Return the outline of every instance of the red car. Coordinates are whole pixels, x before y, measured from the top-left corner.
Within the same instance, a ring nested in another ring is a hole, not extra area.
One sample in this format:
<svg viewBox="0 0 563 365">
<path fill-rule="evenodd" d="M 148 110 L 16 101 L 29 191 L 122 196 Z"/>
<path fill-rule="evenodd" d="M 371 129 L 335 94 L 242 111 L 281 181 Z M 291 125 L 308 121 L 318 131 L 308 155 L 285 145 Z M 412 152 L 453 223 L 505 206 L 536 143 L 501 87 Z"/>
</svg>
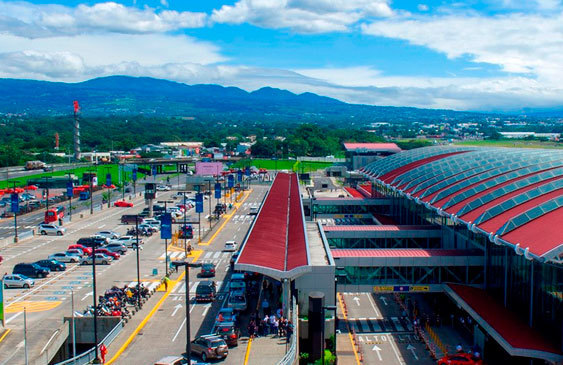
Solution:
<svg viewBox="0 0 563 365">
<path fill-rule="evenodd" d="M 117 200 L 114 204 L 115 207 L 132 207 L 134 206 L 133 203 L 122 200 L 118 201 Z"/>
<path fill-rule="evenodd" d="M 84 245 L 78 244 L 73 244 L 75 245 L 71 245 L 66 249 L 76 249 L 80 250 L 86 255 L 91 255 L 92 253 L 92 248 L 83 246 Z"/>
<path fill-rule="evenodd" d="M 119 253 L 110 251 L 104 248 L 100 248 L 95 250 L 96 253 L 101 253 L 110 257 L 115 260 L 118 260 L 120 257 Z"/>
<path fill-rule="evenodd" d="M 438 365 L 483 365 L 482 359 L 475 357 L 471 354 L 467 353 L 455 353 L 457 354 L 447 355 L 438 361 Z"/>
</svg>

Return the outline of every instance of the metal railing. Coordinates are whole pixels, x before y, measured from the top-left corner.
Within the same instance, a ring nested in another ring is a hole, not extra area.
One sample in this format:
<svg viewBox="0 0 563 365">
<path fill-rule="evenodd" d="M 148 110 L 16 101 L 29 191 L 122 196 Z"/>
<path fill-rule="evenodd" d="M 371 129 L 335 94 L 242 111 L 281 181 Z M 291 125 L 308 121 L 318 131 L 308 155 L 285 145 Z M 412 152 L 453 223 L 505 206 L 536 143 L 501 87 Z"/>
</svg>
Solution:
<svg viewBox="0 0 563 365">
<path fill-rule="evenodd" d="M 297 350 L 298 342 L 298 335 L 299 337 L 298 328 L 298 311 L 297 298 L 293 296 L 292 314 L 291 316 L 294 327 L 294 331 L 291 337 L 290 344 L 289 348 L 284 356 L 276 365 L 290 365 L 295 364 L 297 360 L 298 348 Z"/>
<path fill-rule="evenodd" d="M 89 350 L 70 359 L 54 364 L 57 365 L 68 365 L 66 364 L 79 365 L 90 364 L 95 360 L 96 352 L 94 347 Z M 107 347 L 109 346 L 121 331 L 123 327 L 123 321 L 121 320 L 104 338 L 98 345 L 98 350 L 103 343 Z"/>
</svg>

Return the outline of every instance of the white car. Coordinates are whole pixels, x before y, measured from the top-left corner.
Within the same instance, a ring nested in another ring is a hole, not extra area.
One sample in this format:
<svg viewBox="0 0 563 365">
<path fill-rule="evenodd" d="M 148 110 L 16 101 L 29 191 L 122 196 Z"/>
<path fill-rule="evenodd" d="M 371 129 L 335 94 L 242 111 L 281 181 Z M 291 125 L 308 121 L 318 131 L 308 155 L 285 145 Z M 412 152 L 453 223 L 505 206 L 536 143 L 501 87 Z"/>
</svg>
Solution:
<svg viewBox="0 0 563 365">
<path fill-rule="evenodd" d="M 110 244 L 119 244 L 123 245 L 128 248 L 131 248 L 136 245 L 136 237 L 132 236 L 122 236 L 122 237 L 110 241 Z M 143 244 L 144 243 L 142 239 L 139 239 L 139 244 Z"/>
<path fill-rule="evenodd" d="M 237 243 L 234 241 L 227 241 L 225 244 L 223 252 L 224 251 L 231 252 L 235 252 L 237 249 Z"/>
<path fill-rule="evenodd" d="M 112 260 L 112 258 L 103 254 L 99 253 L 95 255 L 95 261 L 96 265 L 101 264 L 105 265 L 109 265 Z M 88 256 L 83 258 L 82 258 L 80 262 L 82 266 L 83 265 L 92 264 L 93 260 L 92 261 L 92 256 Z"/>
<path fill-rule="evenodd" d="M 96 236 L 102 236 L 110 239 L 110 240 L 119 238 L 120 236 L 117 232 L 111 231 L 100 231 L 96 233 Z"/>
<path fill-rule="evenodd" d="M 57 225 L 53 224 L 40 224 L 38 229 L 40 234 L 43 235 L 56 235 L 61 236 L 65 234 L 66 230 L 66 229 Z"/>
<path fill-rule="evenodd" d="M 158 227 L 160 227 L 161 223 L 162 222 L 154 218 L 145 218 L 144 220 L 143 218 L 142 224 L 145 224 L 154 225 Z"/>
<path fill-rule="evenodd" d="M 5 275 L 3 278 L 4 287 L 7 288 L 28 288 L 33 287 L 35 283 L 33 279 L 29 278 L 24 275 L 18 274 L 14 274 L 10 275 Z"/>
<path fill-rule="evenodd" d="M 156 188 L 157 191 L 169 191 L 172 189 L 168 186 L 164 185 L 158 185 Z"/>
<path fill-rule="evenodd" d="M 68 263 L 74 263 L 79 262 L 80 259 L 81 258 L 75 255 L 70 255 L 64 252 L 59 252 L 61 253 L 56 253 L 48 256 L 48 259 L 54 259 L 61 262 Z"/>
<path fill-rule="evenodd" d="M 64 253 L 68 256 L 73 256 L 79 258 L 77 259 L 81 259 L 84 254 L 82 250 L 76 249 L 69 249 Z"/>
</svg>

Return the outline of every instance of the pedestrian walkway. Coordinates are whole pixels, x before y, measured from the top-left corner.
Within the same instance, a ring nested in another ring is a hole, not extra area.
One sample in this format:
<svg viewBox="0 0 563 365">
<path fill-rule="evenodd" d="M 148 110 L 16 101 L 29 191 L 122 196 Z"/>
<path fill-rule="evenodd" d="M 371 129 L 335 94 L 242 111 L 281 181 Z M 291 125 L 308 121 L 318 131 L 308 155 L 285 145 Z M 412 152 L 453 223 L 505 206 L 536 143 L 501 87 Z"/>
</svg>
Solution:
<svg viewBox="0 0 563 365">
<path fill-rule="evenodd" d="M 245 364 L 252 365 L 260 365 L 275 364 L 282 359 L 286 352 L 286 342 L 285 338 L 267 336 L 259 337 L 253 339 L 250 346 L 249 355 Z"/>
</svg>

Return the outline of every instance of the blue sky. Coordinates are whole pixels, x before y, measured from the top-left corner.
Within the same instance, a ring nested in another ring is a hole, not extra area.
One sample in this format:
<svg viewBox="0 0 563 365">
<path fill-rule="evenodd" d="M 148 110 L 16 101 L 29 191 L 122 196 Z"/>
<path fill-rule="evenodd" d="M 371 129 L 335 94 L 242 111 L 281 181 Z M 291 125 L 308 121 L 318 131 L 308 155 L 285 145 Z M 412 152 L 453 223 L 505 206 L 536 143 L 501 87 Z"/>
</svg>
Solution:
<svg viewBox="0 0 563 365">
<path fill-rule="evenodd" d="M 524 108 L 563 108 L 563 4 L 561 0 L 416 1 L 398 0 L 127 0 L 114 2 L 37 0 L 27 1 L 0 0 L 0 77 L 6 77 L 75 82 L 97 77 L 117 74 L 163 78 L 190 84 L 212 83 L 252 90 L 265 86 L 279 87 L 298 93 L 309 91 L 354 103 L 486 111 L 518 111 Z"/>
</svg>

